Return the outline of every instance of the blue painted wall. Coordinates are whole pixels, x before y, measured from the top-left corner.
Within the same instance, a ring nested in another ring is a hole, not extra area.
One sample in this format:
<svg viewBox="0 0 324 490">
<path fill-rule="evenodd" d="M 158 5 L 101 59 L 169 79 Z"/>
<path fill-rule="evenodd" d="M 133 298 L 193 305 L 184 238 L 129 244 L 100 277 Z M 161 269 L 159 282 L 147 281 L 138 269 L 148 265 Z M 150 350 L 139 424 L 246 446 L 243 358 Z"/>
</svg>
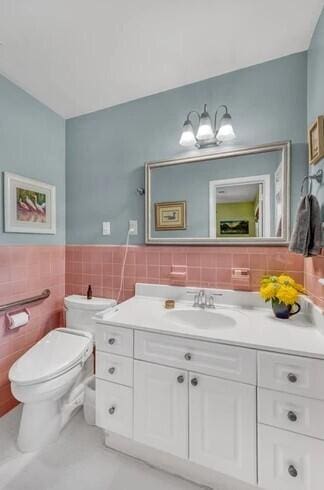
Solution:
<svg viewBox="0 0 324 490">
<path fill-rule="evenodd" d="M 66 124 L 67 164 L 66 171 L 67 243 L 124 243 L 129 219 L 139 219 L 139 236 L 132 238 L 132 243 L 144 243 L 144 199 L 136 194 L 136 188 L 144 184 L 144 161 L 159 160 L 180 155 L 179 139 L 183 122 L 189 109 L 201 110 L 206 102 L 210 110 L 222 103 L 227 104 L 232 114 L 238 139 L 234 142 L 237 146 L 258 144 L 292 139 L 292 206 L 295 210 L 299 197 L 300 183 L 307 170 L 306 161 L 307 81 L 307 53 L 303 52 L 203 81 L 69 120 Z M 112 235 L 104 237 L 101 233 L 101 221 L 111 220 Z"/>
<path fill-rule="evenodd" d="M 65 121 L 59 116 L 12 83 L 0 75 L 0 170 L 1 174 L 0 199 L 0 244 L 65 244 Z M 8 171 L 56 185 L 57 197 L 57 235 L 51 235 L 7 233 L 3 232 L 3 171 Z"/>
<path fill-rule="evenodd" d="M 308 53 L 308 125 L 310 125 L 317 116 L 324 115 L 324 8 L 323 10 L 313 36 Z M 324 181 L 320 187 L 317 183 L 313 184 L 314 191 L 320 203 L 322 210 L 322 219 L 324 222 Z M 318 164 L 310 168 L 311 173 L 315 172 L 320 168 L 324 169 L 324 158 Z"/>
</svg>

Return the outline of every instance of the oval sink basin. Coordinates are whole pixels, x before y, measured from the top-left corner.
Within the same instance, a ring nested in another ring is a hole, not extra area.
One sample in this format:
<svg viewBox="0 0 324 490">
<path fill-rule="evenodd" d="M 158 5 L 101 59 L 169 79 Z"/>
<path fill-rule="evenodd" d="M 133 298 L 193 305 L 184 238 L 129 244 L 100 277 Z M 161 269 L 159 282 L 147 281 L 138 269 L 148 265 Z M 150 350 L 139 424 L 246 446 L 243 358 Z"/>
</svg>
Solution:
<svg viewBox="0 0 324 490">
<path fill-rule="evenodd" d="M 167 319 L 173 323 L 183 327 L 186 326 L 205 329 L 212 328 L 224 328 L 233 327 L 237 325 L 237 321 L 236 320 L 231 313 L 223 312 L 218 311 L 218 309 L 214 310 L 188 309 L 176 309 L 168 311 L 167 315 Z"/>
</svg>

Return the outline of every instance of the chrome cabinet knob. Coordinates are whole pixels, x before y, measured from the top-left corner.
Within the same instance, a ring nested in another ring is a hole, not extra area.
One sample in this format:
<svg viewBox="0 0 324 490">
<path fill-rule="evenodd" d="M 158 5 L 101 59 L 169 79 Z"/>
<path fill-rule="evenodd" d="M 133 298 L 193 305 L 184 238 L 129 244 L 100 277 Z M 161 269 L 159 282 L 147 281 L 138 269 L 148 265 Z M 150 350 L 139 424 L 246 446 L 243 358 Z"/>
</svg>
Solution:
<svg viewBox="0 0 324 490">
<path fill-rule="evenodd" d="M 185 360 L 190 361 L 192 358 L 191 352 L 190 354 L 189 352 L 184 355 Z"/>
<path fill-rule="evenodd" d="M 295 412 L 291 411 L 289 411 L 287 415 L 288 419 L 293 422 L 296 422 L 297 420 L 297 416 Z"/>
<path fill-rule="evenodd" d="M 192 378 L 191 381 L 192 386 L 197 386 L 198 384 L 198 379 L 196 378 Z"/>
<path fill-rule="evenodd" d="M 108 411 L 110 415 L 113 415 L 115 412 L 116 411 L 116 407 L 115 406 L 111 406 Z"/>
<path fill-rule="evenodd" d="M 108 342 L 111 346 L 112 345 L 115 343 L 115 338 L 109 338 Z"/>
<path fill-rule="evenodd" d="M 110 367 L 108 370 L 109 374 L 111 374 L 111 375 L 115 373 L 115 367 Z"/>
<path fill-rule="evenodd" d="M 297 376 L 293 373 L 289 373 L 287 376 L 288 380 L 292 383 L 296 383 L 297 381 Z"/>
<path fill-rule="evenodd" d="M 297 477 L 298 473 L 297 469 L 292 465 L 291 464 L 288 468 L 288 472 L 290 476 L 295 477 L 293 478 Z"/>
<path fill-rule="evenodd" d="M 184 376 L 183 375 L 179 375 L 177 378 L 178 383 L 182 384 L 184 381 Z"/>
</svg>

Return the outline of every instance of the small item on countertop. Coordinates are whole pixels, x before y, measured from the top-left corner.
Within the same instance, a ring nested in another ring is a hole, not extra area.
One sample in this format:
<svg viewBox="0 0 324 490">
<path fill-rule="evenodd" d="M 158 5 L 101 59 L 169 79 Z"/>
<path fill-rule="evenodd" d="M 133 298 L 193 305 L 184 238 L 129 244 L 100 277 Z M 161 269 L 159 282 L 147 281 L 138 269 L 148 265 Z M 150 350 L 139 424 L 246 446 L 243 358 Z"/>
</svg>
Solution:
<svg viewBox="0 0 324 490">
<path fill-rule="evenodd" d="M 90 300 L 92 299 L 92 289 L 90 284 L 89 284 L 87 292 L 87 299 Z"/>
<path fill-rule="evenodd" d="M 261 296 L 266 302 L 271 301 L 273 311 L 276 317 L 282 319 L 287 319 L 291 316 L 297 314 L 301 308 L 297 301 L 298 297 L 300 293 L 304 294 L 305 292 L 303 286 L 295 282 L 295 280 L 285 273 L 278 276 L 266 276 L 261 280 L 260 293 Z M 293 306 L 297 307 L 296 311 L 292 311 Z"/>
<path fill-rule="evenodd" d="M 169 300 L 165 300 L 165 309 L 171 309 L 175 308 L 175 300 L 167 299 Z"/>
</svg>

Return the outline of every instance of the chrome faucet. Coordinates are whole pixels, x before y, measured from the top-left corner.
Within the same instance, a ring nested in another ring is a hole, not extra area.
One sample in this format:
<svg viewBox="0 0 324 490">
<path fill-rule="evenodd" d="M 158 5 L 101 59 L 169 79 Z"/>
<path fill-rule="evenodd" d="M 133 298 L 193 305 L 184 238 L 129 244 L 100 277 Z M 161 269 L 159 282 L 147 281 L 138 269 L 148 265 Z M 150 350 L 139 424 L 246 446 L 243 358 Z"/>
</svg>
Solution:
<svg viewBox="0 0 324 490">
<path fill-rule="evenodd" d="M 194 296 L 194 300 L 193 307 L 196 308 L 206 309 L 206 308 L 210 309 L 214 309 L 215 307 L 215 297 L 218 296 L 223 296 L 223 294 L 221 293 L 215 293 L 211 294 L 208 296 L 204 290 L 203 289 L 199 291 L 187 291 L 187 294 L 193 294 Z"/>
</svg>

